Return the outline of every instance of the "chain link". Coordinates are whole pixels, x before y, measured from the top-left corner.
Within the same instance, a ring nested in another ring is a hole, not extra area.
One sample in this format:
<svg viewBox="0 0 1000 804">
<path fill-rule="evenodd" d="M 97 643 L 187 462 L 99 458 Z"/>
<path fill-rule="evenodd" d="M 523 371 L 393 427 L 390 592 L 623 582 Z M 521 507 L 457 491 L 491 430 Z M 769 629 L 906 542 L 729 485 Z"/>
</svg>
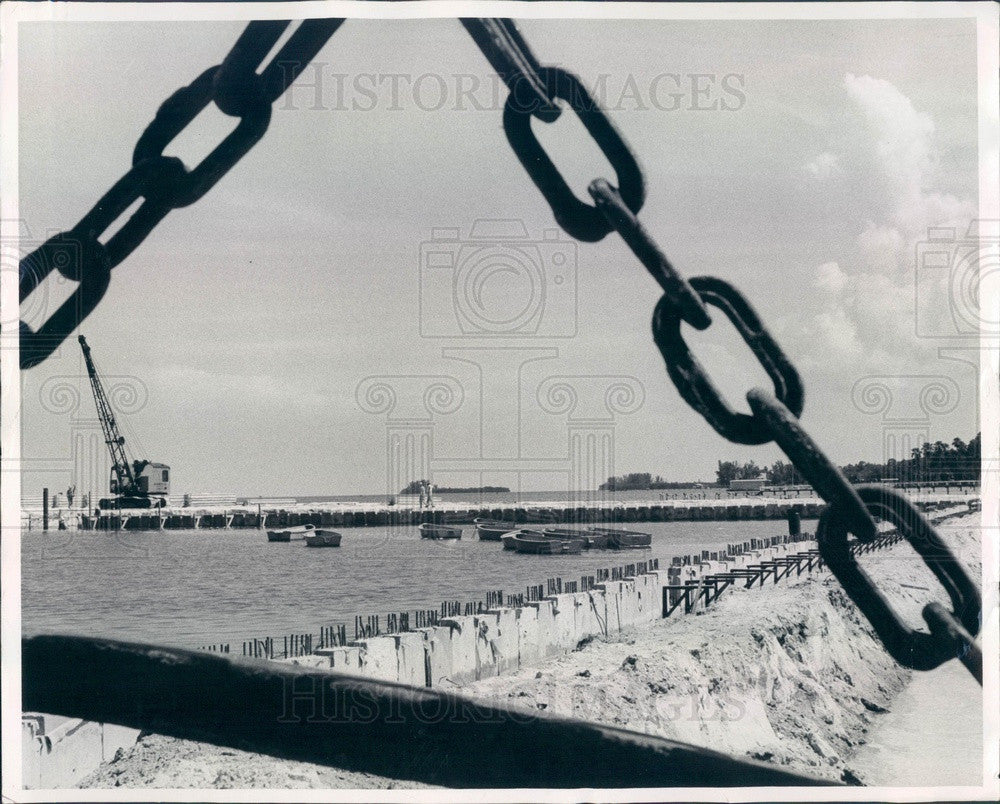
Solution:
<svg viewBox="0 0 1000 804">
<path fill-rule="evenodd" d="M 531 126 L 531 115 L 508 96 L 503 113 L 503 125 L 508 141 L 525 170 L 551 206 L 556 220 L 568 234 L 582 241 L 598 241 L 613 229 L 599 209 L 578 199 L 535 136 Z M 620 194 L 629 210 L 634 213 L 639 211 L 645 199 L 645 187 L 642 172 L 634 156 L 610 120 L 596 104 L 578 77 L 557 67 L 541 67 L 540 74 L 550 95 L 565 101 L 574 112 L 615 170 Z"/>
<path fill-rule="evenodd" d="M 685 342 L 680 332 L 681 310 L 665 294 L 655 308 L 652 325 L 654 340 L 665 360 L 668 373 L 683 398 L 709 422 L 720 435 L 735 443 L 746 444 L 764 444 L 773 440 L 773 435 L 759 416 L 734 412 Z M 773 382 L 779 398 L 797 414 L 801 413 L 804 402 L 804 393 L 797 371 L 768 332 L 750 305 L 737 289 L 723 280 L 712 277 L 694 277 L 689 284 L 704 301 L 724 312 Z"/>
<path fill-rule="evenodd" d="M 614 229 L 664 290 L 653 316 L 653 336 L 681 396 L 729 440 L 749 445 L 775 441 L 828 505 L 816 534 L 825 560 L 898 662 L 922 669 L 934 667 L 957 653 L 982 684 L 981 659 L 975 637 L 981 624 L 980 593 L 930 524 L 904 496 L 880 487 L 854 487 L 800 426 L 804 394 L 798 373 L 739 290 L 718 278 L 697 277 L 688 282 L 673 266 L 637 218 L 646 195 L 643 173 L 627 144 L 575 75 L 559 68 L 541 66 L 510 19 L 462 19 L 462 23 L 511 91 L 503 109 L 503 127 L 512 149 L 568 234 L 582 241 L 599 241 Z M 197 202 L 267 131 L 273 102 L 280 97 L 344 20 L 305 20 L 259 74 L 254 70 L 279 41 L 290 21 L 251 21 L 221 64 L 206 71 L 166 100 L 138 141 L 131 168 L 72 230 L 53 237 L 20 262 L 21 303 L 54 268 L 80 283 L 72 296 L 35 332 L 21 321 L 21 368 L 44 361 L 97 305 L 107 289 L 111 270 L 127 257 L 171 209 Z M 863 543 L 878 537 L 874 513 L 892 520 L 949 593 L 954 611 L 929 603 L 924 612 L 931 634 L 908 630 L 867 574 L 856 563 L 846 541 L 850 531 Z M 752 415 L 733 412 L 680 335 L 681 320 L 702 331 L 712 324 L 707 304 L 724 312 L 774 383 L 775 393 L 753 388 L 747 395 Z M 531 117 L 550 123 L 560 115 L 559 99 L 571 108 L 614 168 L 618 186 L 598 177 L 588 187 L 594 206 L 578 200 L 531 130 Z M 225 114 L 240 118 L 238 126 L 196 167 L 188 171 L 179 159 L 162 156 L 164 148 L 213 100 Z M 98 238 L 139 198 L 144 203 L 104 245 Z"/>
<path fill-rule="evenodd" d="M 508 87 L 512 104 L 516 105 L 520 111 L 533 115 L 546 122 L 552 122 L 560 117 L 561 111 L 541 74 L 541 66 L 511 19 L 493 19 L 461 18 L 461 22 L 476 44 Z"/>
<path fill-rule="evenodd" d="M 639 221 L 616 188 L 604 178 L 594 179 L 588 188 L 597 208 L 659 284 L 672 307 L 676 308 L 681 318 L 697 330 L 706 329 L 711 323 L 711 317 L 701 297 L 674 267 Z"/>
<path fill-rule="evenodd" d="M 172 209 L 192 204 L 206 194 L 263 136 L 270 121 L 271 105 L 285 91 L 342 23 L 342 18 L 303 21 L 259 76 L 254 70 L 291 23 L 287 21 L 257 21 L 249 23 L 222 64 L 204 71 L 191 84 L 176 91 L 162 105 L 135 145 L 132 166 L 73 228 L 52 238 L 19 262 L 19 287 L 21 304 L 55 267 L 65 277 L 80 283 L 71 296 L 35 331 L 22 320 L 20 324 L 20 368 L 26 369 L 48 358 L 98 305 L 110 284 L 110 271 L 128 257 Z M 180 159 L 163 156 L 163 150 L 213 100 L 224 113 L 241 118 L 239 123 L 199 165 L 189 171 Z M 124 212 L 141 198 L 142 204 L 105 244 L 98 240 Z"/>
<path fill-rule="evenodd" d="M 839 515 L 861 541 L 870 541 L 877 537 L 878 529 L 872 516 L 856 490 L 839 469 L 805 431 L 798 419 L 799 411 L 789 410 L 781 401 L 762 389 L 751 389 L 747 394 L 747 400 L 755 416 L 764 426 L 770 436 L 785 453 L 799 472 L 827 504 L 837 506 Z"/>
<path fill-rule="evenodd" d="M 977 632 L 980 626 L 981 596 L 974 583 L 932 525 L 906 497 L 892 490 L 879 486 L 859 486 L 855 491 L 872 512 L 892 523 L 919 555 L 944 588 L 954 608 L 950 613 L 940 605 L 930 604 L 924 609 L 924 617 L 931 629 L 931 634 L 914 631 L 907 627 L 889 601 L 880 591 L 868 573 L 858 565 L 847 538 L 850 527 L 839 502 L 832 503 L 821 517 L 816 531 L 821 556 L 840 583 L 867 618 L 890 654 L 901 665 L 920 670 L 934 669 L 951 658 L 966 657 L 964 663 L 982 685 L 981 657 L 969 632 Z"/>
</svg>

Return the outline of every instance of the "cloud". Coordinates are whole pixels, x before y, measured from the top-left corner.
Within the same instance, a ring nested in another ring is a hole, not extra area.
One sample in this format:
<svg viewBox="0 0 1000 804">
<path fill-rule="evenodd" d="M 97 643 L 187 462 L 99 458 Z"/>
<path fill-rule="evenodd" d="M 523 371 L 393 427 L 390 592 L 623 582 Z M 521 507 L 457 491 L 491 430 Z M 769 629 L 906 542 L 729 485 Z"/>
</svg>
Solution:
<svg viewBox="0 0 1000 804">
<path fill-rule="evenodd" d="M 840 293 L 846 285 L 848 278 L 840 268 L 836 262 L 828 262 L 820 265 L 816 270 L 816 275 L 814 281 L 815 286 L 820 289 L 835 294 Z"/>
<path fill-rule="evenodd" d="M 951 226 L 964 233 L 976 215 L 976 205 L 970 200 L 939 192 L 935 187 L 938 164 L 934 121 L 892 83 L 872 76 L 847 74 L 843 81 L 846 116 L 844 130 L 829 133 L 838 148 L 820 153 L 805 164 L 805 172 L 817 179 L 827 179 L 836 174 L 843 178 L 844 206 L 856 216 L 857 233 L 840 255 L 819 264 L 813 271 L 814 295 L 781 328 L 814 336 L 823 346 L 822 353 L 809 356 L 815 369 L 844 370 L 899 367 L 930 359 L 935 345 L 916 336 L 915 316 L 938 317 L 948 304 L 947 272 L 930 277 L 925 287 L 915 287 L 918 244 L 927 238 L 928 227 Z"/>
<path fill-rule="evenodd" d="M 840 171 L 840 168 L 837 155 L 830 152 L 823 152 L 805 164 L 804 169 L 813 177 L 820 180 L 825 180 L 829 178 Z"/>
</svg>

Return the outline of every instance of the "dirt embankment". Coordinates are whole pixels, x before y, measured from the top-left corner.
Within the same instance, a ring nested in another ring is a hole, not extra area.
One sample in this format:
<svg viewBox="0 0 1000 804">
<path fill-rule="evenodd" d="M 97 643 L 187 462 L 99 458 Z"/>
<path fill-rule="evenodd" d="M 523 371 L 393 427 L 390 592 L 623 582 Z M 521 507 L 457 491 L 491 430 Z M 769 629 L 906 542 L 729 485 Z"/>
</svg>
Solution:
<svg viewBox="0 0 1000 804">
<path fill-rule="evenodd" d="M 761 589 L 732 589 L 703 614 L 671 617 L 616 642 L 595 640 L 542 667 L 470 684 L 461 691 L 479 699 L 624 727 L 771 763 L 834 781 L 862 782 L 851 768 L 851 757 L 864 744 L 866 735 L 910 677 L 887 655 L 869 625 L 828 571 Z M 313 787 L 318 788 L 411 787 L 415 784 L 151 735 L 85 780 L 84 787 Z M 862 557 L 862 561 L 911 624 L 919 624 L 922 604 L 944 593 L 906 544 Z M 946 527 L 948 542 L 979 577 L 979 540 L 974 519 L 954 520 Z"/>
</svg>

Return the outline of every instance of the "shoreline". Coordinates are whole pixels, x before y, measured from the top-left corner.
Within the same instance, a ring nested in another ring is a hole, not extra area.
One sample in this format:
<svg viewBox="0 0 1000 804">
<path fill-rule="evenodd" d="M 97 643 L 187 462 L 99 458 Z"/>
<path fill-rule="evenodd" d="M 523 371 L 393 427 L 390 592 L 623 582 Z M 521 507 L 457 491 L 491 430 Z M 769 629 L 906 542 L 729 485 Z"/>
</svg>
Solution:
<svg viewBox="0 0 1000 804">
<path fill-rule="evenodd" d="M 852 759 L 861 756 L 869 736 L 892 710 L 912 676 L 891 659 L 834 578 L 826 573 L 761 590 L 735 590 L 702 613 L 657 621 L 614 640 L 594 639 L 568 654 L 534 667 L 456 687 L 456 691 L 480 700 L 575 717 L 641 731 L 771 763 L 837 782 L 856 784 L 864 782 Z M 343 788 L 363 786 L 415 788 L 410 782 L 379 777 L 361 779 L 333 769 L 151 735 L 83 781 L 85 787 L 132 786 L 296 787 Z M 912 588 L 926 583 L 927 572 L 904 544 L 865 557 L 867 568 L 899 605 L 904 617 L 911 618 L 925 603 L 929 592 Z M 979 564 L 977 515 L 966 515 L 946 526 L 959 556 L 975 570 Z M 204 775 L 212 768 L 221 769 L 214 780 Z M 910 785 L 908 778 L 896 778 L 895 785 Z M 207 770 L 192 776 L 193 767 Z"/>
</svg>

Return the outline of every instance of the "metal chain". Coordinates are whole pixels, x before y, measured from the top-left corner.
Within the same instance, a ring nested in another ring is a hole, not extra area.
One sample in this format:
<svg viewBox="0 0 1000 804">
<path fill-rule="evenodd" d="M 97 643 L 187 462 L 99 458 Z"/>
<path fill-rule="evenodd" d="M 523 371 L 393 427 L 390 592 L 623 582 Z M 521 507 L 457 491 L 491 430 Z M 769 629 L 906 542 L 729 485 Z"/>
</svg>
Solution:
<svg viewBox="0 0 1000 804">
<path fill-rule="evenodd" d="M 541 66 L 511 19 L 493 19 L 461 18 L 461 23 L 508 87 L 512 101 L 522 111 L 533 115 L 546 122 L 552 122 L 560 117 L 561 111 L 541 74 Z"/>
<path fill-rule="evenodd" d="M 975 640 L 981 617 L 981 595 L 962 565 L 954 558 L 934 528 L 904 496 L 880 487 L 854 487 L 805 431 L 799 420 L 804 404 L 804 391 L 797 371 L 739 290 L 717 277 L 696 277 L 689 282 L 675 269 L 636 217 L 645 197 L 644 180 L 637 161 L 605 113 L 595 105 L 578 78 L 562 69 L 540 66 L 534 70 L 544 78 L 551 97 L 564 100 L 577 115 L 617 172 L 617 187 L 604 178 L 597 178 L 588 186 L 594 207 L 577 199 L 530 129 L 530 112 L 520 109 L 510 97 L 504 111 L 504 127 L 511 147 L 551 207 L 557 222 L 572 236 L 583 241 L 598 241 L 614 229 L 665 292 L 653 314 L 653 337 L 665 361 L 667 371 L 682 397 L 724 437 L 737 444 L 777 444 L 828 505 L 816 533 L 825 561 L 867 617 L 893 657 L 907 668 L 930 669 L 957 655 L 982 684 L 981 659 Z M 954 610 L 930 603 L 923 613 L 932 633 L 918 633 L 907 629 L 871 579 L 857 564 L 847 545 L 847 532 L 853 533 L 862 544 L 874 540 L 879 532 L 872 511 L 893 521 L 949 593 Z M 754 388 L 747 394 L 751 415 L 734 412 L 679 333 L 682 320 L 701 331 L 712 323 L 706 305 L 720 309 L 730 320 L 773 383 L 775 392 Z"/>
<path fill-rule="evenodd" d="M 981 683 L 981 656 L 975 641 L 981 618 L 980 592 L 931 525 L 904 496 L 880 487 L 854 487 L 800 425 L 805 396 L 798 373 L 740 291 L 719 278 L 697 277 L 688 282 L 674 267 L 636 217 L 646 199 L 643 171 L 622 136 L 575 75 L 559 68 L 540 65 L 511 19 L 462 19 L 463 25 L 511 90 L 503 111 L 503 127 L 512 149 L 568 234 L 582 241 L 598 241 L 615 230 L 665 292 L 653 315 L 653 336 L 679 394 L 724 437 L 741 445 L 775 442 L 828 505 L 816 534 L 825 560 L 896 659 L 905 666 L 926 670 L 957 654 Z M 30 368 L 48 357 L 100 302 L 110 282 L 110 272 L 140 244 L 171 209 L 195 203 L 251 149 L 267 130 L 273 102 L 280 97 L 342 23 L 343 19 L 305 20 L 259 75 L 256 70 L 291 21 L 251 21 L 221 64 L 208 69 L 165 101 L 136 144 L 132 167 L 75 227 L 52 238 L 20 261 L 21 303 L 53 269 L 80 283 L 74 293 L 35 333 L 22 320 L 20 368 Z M 877 538 L 878 529 L 871 510 L 892 520 L 947 590 L 954 610 L 931 603 L 923 610 L 931 635 L 908 630 L 846 546 L 849 531 L 863 543 Z M 681 320 L 702 331 L 712 324 L 707 304 L 717 308 L 729 318 L 774 384 L 774 394 L 759 388 L 747 393 L 751 415 L 734 412 L 680 336 Z M 571 108 L 616 171 L 617 186 L 600 177 L 589 185 L 593 206 L 576 197 L 531 130 L 531 117 L 550 123 L 560 115 L 559 99 Z M 241 122 L 199 165 L 189 171 L 179 159 L 163 156 L 163 149 L 211 102 Z M 105 244 L 98 239 L 139 198 L 143 204 Z"/>
<path fill-rule="evenodd" d="M 25 369 L 40 363 L 55 351 L 101 301 L 109 285 L 111 270 L 129 256 L 172 209 L 190 205 L 205 195 L 261 138 L 269 126 L 272 103 L 282 95 L 342 23 L 343 19 L 304 20 L 259 75 L 255 70 L 281 37 L 291 21 L 257 21 L 249 23 L 222 63 L 209 69 L 165 100 L 135 146 L 131 167 L 74 227 L 51 238 L 19 262 L 20 303 L 54 270 L 79 283 L 71 296 L 36 331 L 20 321 L 20 368 Z M 212 101 L 223 112 L 241 121 L 198 166 L 188 170 L 180 159 L 163 156 L 163 149 Z M 104 244 L 100 238 L 132 204 L 142 199 L 140 207 Z"/>
</svg>

